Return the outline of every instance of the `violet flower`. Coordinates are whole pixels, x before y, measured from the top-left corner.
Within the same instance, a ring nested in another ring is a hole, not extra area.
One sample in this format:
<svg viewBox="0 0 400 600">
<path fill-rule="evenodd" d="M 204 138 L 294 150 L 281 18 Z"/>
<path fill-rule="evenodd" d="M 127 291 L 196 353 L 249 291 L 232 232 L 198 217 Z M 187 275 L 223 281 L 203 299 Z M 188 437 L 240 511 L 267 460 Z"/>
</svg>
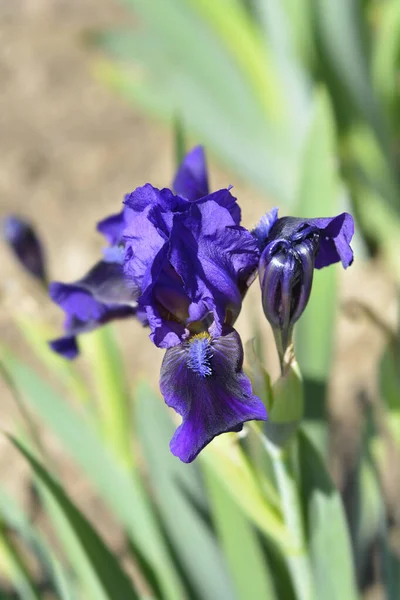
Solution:
<svg viewBox="0 0 400 600">
<path fill-rule="evenodd" d="M 39 237 L 30 223 L 18 217 L 10 215 L 3 220 L 2 227 L 2 233 L 10 248 L 24 269 L 40 281 L 43 285 L 47 286 L 47 281 L 45 260 L 43 248 Z"/>
<path fill-rule="evenodd" d="M 150 338 L 156 346 L 167 349 L 162 367 L 160 386 L 167 404 L 184 417 L 171 442 L 171 451 L 185 462 L 190 462 L 215 436 L 228 431 L 239 431 L 247 420 L 267 418 L 265 407 L 259 399 L 252 394 L 250 381 L 242 371 L 243 351 L 240 338 L 233 325 L 241 309 L 242 300 L 257 268 L 259 257 L 258 243 L 254 236 L 240 225 L 240 209 L 228 188 L 209 193 L 204 151 L 198 146 L 187 155 L 178 170 L 173 184 L 176 195 L 169 189 L 158 189 L 148 184 L 136 189 L 125 197 L 123 210 L 101 222 L 98 227 L 110 244 L 104 259 L 82 279 L 73 284 L 51 284 L 52 298 L 67 312 L 66 335 L 52 343 L 53 348 L 68 357 L 76 354 L 76 335 L 117 317 L 136 314 L 150 327 Z"/>
<path fill-rule="evenodd" d="M 314 268 L 320 269 L 340 261 L 345 269 L 353 263 L 353 254 L 350 243 L 354 233 L 354 225 L 352 216 L 346 212 L 331 218 L 304 219 L 291 217 L 278 218 L 278 210 L 274 208 L 262 218 L 253 232 L 258 241 L 261 254 L 259 265 L 259 276 L 262 293 L 262 303 L 264 312 L 273 329 L 281 362 L 286 349 L 292 340 L 293 326 L 305 310 L 311 291 Z"/>
</svg>

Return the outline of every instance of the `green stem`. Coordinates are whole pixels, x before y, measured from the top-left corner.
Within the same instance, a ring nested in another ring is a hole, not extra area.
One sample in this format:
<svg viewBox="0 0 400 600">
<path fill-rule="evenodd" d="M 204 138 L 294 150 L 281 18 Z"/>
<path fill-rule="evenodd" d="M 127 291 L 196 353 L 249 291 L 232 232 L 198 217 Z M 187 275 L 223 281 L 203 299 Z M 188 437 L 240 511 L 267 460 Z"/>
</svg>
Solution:
<svg viewBox="0 0 400 600">
<path fill-rule="evenodd" d="M 281 499 L 283 516 L 287 528 L 293 540 L 294 551 L 286 556 L 287 564 L 292 577 L 295 591 L 298 600 L 312 600 L 314 597 L 313 585 L 304 531 L 301 506 L 297 484 L 294 476 L 290 458 L 290 447 L 285 449 L 280 449 L 264 438 L 264 442 L 268 450 L 272 460 L 274 472 L 279 493 Z"/>
</svg>

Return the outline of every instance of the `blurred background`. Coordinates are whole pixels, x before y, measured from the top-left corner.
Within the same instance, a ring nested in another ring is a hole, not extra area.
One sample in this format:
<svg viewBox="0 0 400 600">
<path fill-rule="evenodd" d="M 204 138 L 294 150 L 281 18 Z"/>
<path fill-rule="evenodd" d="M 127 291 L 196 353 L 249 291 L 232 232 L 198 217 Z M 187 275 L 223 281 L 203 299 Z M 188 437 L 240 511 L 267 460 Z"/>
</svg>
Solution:
<svg viewBox="0 0 400 600">
<path fill-rule="evenodd" d="M 124 195 L 147 181 L 159 187 L 170 186 L 176 166 L 174 122 L 179 118 L 187 136 L 187 146 L 202 143 L 206 147 L 212 190 L 232 184 L 243 213 L 243 225 L 252 228 L 263 213 L 277 204 L 282 215 L 329 216 L 348 209 L 356 217 L 355 263 L 347 272 L 335 267 L 329 275 L 317 274 L 315 294 L 299 331 L 298 357 L 311 391 L 320 383 L 324 392 L 305 408 L 317 440 L 320 423 L 329 424 L 322 435 L 329 470 L 342 492 L 350 494 L 364 430 L 366 407 L 376 407 L 381 424 L 380 359 L 396 331 L 400 256 L 399 245 L 399 96 L 400 12 L 395 1 L 352 0 L 285 2 L 253 0 L 167 0 L 123 3 L 112 0 L 1 0 L 0 9 L 0 218 L 13 213 L 32 222 L 45 245 L 51 279 L 73 282 L 96 261 L 103 244 L 94 223 L 119 209 Z M 62 314 L 18 266 L 5 243 L 0 246 L 0 340 L 57 389 L 63 389 L 53 372 L 36 357 L 21 331 L 21 322 L 39 322 L 53 334 L 61 329 Z M 62 449 L 55 435 L 39 423 L 39 430 L 65 489 L 117 552 L 123 547 L 121 528 L 89 482 Z M 114 327 L 130 382 L 146 379 L 156 391 L 162 352 L 147 342 L 147 332 L 134 322 Z M 0 439 L 0 480 L 9 493 L 18 499 L 42 530 L 54 535 L 32 492 L 30 468 L 6 438 Z M 278 363 L 270 329 L 261 312 L 259 285 L 254 283 L 237 326 L 245 343 L 258 330 L 266 352 L 266 367 L 273 379 L 278 376 Z M 386 440 L 392 461 L 381 468 L 382 490 L 392 523 L 399 519 L 398 495 L 400 488 L 398 445 Z M 8 385 L 0 380 L 1 428 L 14 432 L 21 418 Z M 379 574 L 372 566 L 362 584 L 367 597 L 383 598 Z M 92 365 L 84 356 L 78 360 L 77 372 L 90 377 Z M 5 590 L 14 588 L 0 561 L 0 581 Z"/>
</svg>

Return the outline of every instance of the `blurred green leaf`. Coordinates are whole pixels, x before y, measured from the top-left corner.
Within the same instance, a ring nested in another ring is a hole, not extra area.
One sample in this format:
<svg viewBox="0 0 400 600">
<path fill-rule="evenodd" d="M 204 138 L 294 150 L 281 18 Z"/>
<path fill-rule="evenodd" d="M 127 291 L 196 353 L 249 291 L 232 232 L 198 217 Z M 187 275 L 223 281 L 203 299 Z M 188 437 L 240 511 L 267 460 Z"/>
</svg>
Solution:
<svg viewBox="0 0 400 600">
<path fill-rule="evenodd" d="M 183 160 L 186 153 L 185 134 L 184 128 L 179 116 L 175 118 L 174 129 L 174 133 L 175 165 L 177 169 Z"/>
<path fill-rule="evenodd" d="M 165 0 L 161 3 L 126 0 L 140 18 L 140 26 L 130 32 L 118 32 L 106 34 L 97 38 L 97 44 L 123 62 L 119 68 L 104 62 L 98 63 L 97 74 L 104 81 L 120 91 L 129 99 L 139 102 L 143 108 L 170 120 L 178 115 L 187 130 L 220 155 L 223 160 L 254 184 L 271 193 L 286 203 L 292 200 L 298 156 L 309 109 L 308 98 L 293 109 L 294 94 L 285 89 L 280 76 L 281 67 L 270 60 L 270 52 L 262 43 L 256 28 L 238 2 L 233 3 L 188 2 L 181 0 Z"/>
<path fill-rule="evenodd" d="M 247 516 L 267 537 L 273 543 L 283 552 L 291 552 L 293 548 L 293 542 L 291 534 L 284 525 L 274 485 L 267 479 L 261 480 L 257 477 L 237 441 L 226 435 L 215 439 L 212 445 L 203 450 L 200 459 L 205 462 L 217 475 L 221 483 Z"/>
<path fill-rule="evenodd" d="M 34 579 L 27 566 L 26 561 L 9 533 L 0 519 L 0 564 L 3 563 L 5 573 L 9 577 L 24 600 L 40 600 L 39 592 L 35 585 Z"/>
<path fill-rule="evenodd" d="M 304 150 L 296 204 L 296 216 L 306 218 L 335 216 L 338 211 L 339 182 L 335 154 L 335 128 L 331 105 L 326 91 L 322 88 L 317 92 L 314 118 Z M 329 372 L 331 358 L 336 297 L 335 290 L 335 270 L 331 268 L 315 272 L 312 292 L 307 308 L 296 327 L 296 351 L 303 376 L 316 380 L 325 380 Z"/>
<path fill-rule="evenodd" d="M 400 63 L 400 3 L 396 0 L 390 0 L 379 5 L 378 21 L 378 27 L 376 27 L 373 51 L 372 64 L 374 81 L 378 92 L 385 106 L 392 125 L 397 129 L 400 125 L 399 110 L 399 91 L 398 74 Z"/>
<path fill-rule="evenodd" d="M 219 480 L 210 468 L 206 464 L 204 469 L 213 518 L 236 590 L 238 600 L 266 600 L 277 600 L 274 585 L 274 578 L 255 530 L 231 496 L 221 484 Z"/>
<path fill-rule="evenodd" d="M 385 350 L 381 358 L 379 369 L 380 392 L 383 400 L 389 412 L 396 412 L 400 414 L 400 358 L 398 353 L 391 343 Z"/>
<path fill-rule="evenodd" d="M 185 465 L 169 452 L 169 441 L 173 434 L 174 428 L 161 399 L 154 394 L 148 386 L 141 384 L 137 391 L 137 431 L 149 469 L 148 473 L 163 523 L 181 566 L 192 588 L 191 597 L 206 600 L 235 599 L 234 591 L 229 577 L 224 559 L 211 528 L 204 522 L 204 516 L 195 508 L 195 497 L 192 501 L 185 488 L 184 482 L 189 471 L 189 477 L 196 477 L 197 466 L 193 465 Z"/>
<path fill-rule="evenodd" d="M 91 376 L 94 381 L 99 403 L 99 413 L 102 432 L 111 449 L 124 466 L 128 468 L 133 465 L 133 450 L 131 442 L 131 401 L 123 365 L 123 361 L 116 342 L 113 330 L 109 325 L 98 329 L 84 336 L 80 343 L 84 350 L 84 355 L 89 359 Z"/>
<path fill-rule="evenodd" d="M 9 496 L 4 489 L 0 488 L 0 519 L 10 528 L 18 533 L 21 538 L 36 556 L 42 566 L 43 572 L 47 580 L 52 583 L 54 589 L 57 593 L 60 600 L 76 600 L 76 591 L 72 584 L 71 577 L 68 577 L 64 567 L 58 559 L 54 551 L 29 521 L 27 517 L 23 512 L 14 499 Z"/>
<path fill-rule="evenodd" d="M 15 315 L 15 322 L 19 330 L 33 353 L 50 373 L 53 373 L 76 398 L 86 404 L 90 401 L 90 396 L 83 380 L 78 371 L 71 361 L 66 360 L 51 350 L 47 341 L 55 337 L 54 331 L 46 324 L 21 313 Z"/>
<path fill-rule="evenodd" d="M 322 458 L 304 432 L 300 430 L 299 438 L 299 473 L 302 499 L 307 526 L 307 536 L 316 592 L 316 598 L 324 598 L 324 600 L 354 600 L 358 598 L 349 536 L 341 499 L 325 468 Z"/>
<path fill-rule="evenodd" d="M 326 390 L 325 386 L 329 376 L 333 344 L 336 304 L 336 269 L 332 267 L 328 269 L 315 270 L 312 290 L 308 306 L 296 326 L 295 333 L 295 348 L 304 381 L 305 418 L 310 432 L 321 449 L 326 447 Z M 335 124 L 329 98 L 325 89 L 321 88 L 317 91 L 314 117 L 303 152 L 295 215 L 301 217 L 335 216 L 338 212 L 339 179 L 337 170 L 335 141 Z"/>
<path fill-rule="evenodd" d="M 60 485 L 50 474 L 46 469 L 20 441 L 10 436 L 11 441 L 29 463 L 37 478 L 40 483 L 39 490 L 43 492 L 47 509 L 51 515 L 56 532 L 65 549 L 67 555 L 79 577 L 89 598 L 96 598 L 96 600 L 112 600 L 121 597 L 127 600 L 134 600 L 139 598 L 128 577 L 122 570 L 115 556 L 107 547 L 86 518 L 77 508 Z"/>
<path fill-rule="evenodd" d="M 57 436 L 63 444 L 66 450 L 83 470 L 99 491 L 102 497 L 118 520 L 122 523 L 137 552 L 150 567 L 152 574 L 164 596 L 170 600 L 177 600 L 184 597 L 183 589 L 168 552 L 165 542 L 148 498 L 137 472 L 129 473 L 114 461 L 88 422 L 79 413 L 74 410 L 49 386 L 32 371 L 8 353 L 2 353 L 1 358 L 14 383 L 28 403 L 44 422 Z"/>
<path fill-rule="evenodd" d="M 351 115 L 351 104 L 360 116 L 372 125 L 380 140 L 383 141 L 385 136 L 380 110 L 372 85 L 368 59 L 369 55 L 369 43 L 366 24 L 366 15 L 363 11 L 362 2 L 358 0 L 315 0 L 317 35 L 323 54 L 324 61 L 321 65 L 321 71 L 327 68 L 328 80 L 334 103 L 342 102 L 345 107 L 347 116 Z"/>
</svg>

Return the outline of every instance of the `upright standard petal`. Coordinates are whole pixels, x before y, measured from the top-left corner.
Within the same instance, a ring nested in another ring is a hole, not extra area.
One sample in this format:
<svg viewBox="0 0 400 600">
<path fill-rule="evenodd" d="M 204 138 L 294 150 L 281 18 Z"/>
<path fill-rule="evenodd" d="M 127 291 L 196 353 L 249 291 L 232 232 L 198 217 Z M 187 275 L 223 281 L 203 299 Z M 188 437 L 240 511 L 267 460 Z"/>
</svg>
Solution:
<svg viewBox="0 0 400 600">
<path fill-rule="evenodd" d="M 206 203 L 194 205 L 188 213 L 175 216 L 173 232 L 170 242 L 170 262 L 182 280 L 184 288 L 190 299 L 188 323 L 204 318 L 208 312 L 212 312 L 220 331 L 223 323 L 228 321 L 232 325 L 240 312 L 242 300 L 246 287 L 246 283 L 252 273 L 257 267 L 259 255 L 257 243 L 253 236 L 245 229 L 236 225 L 228 210 L 211 200 Z"/>
<path fill-rule="evenodd" d="M 173 188 L 176 193 L 190 201 L 194 201 L 205 196 L 209 193 L 209 189 L 207 167 L 204 149 L 202 146 L 197 146 L 187 153 L 178 169 L 173 182 Z"/>
<path fill-rule="evenodd" d="M 243 359 L 243 350 L 239 334 L 231 328 L 225 326 L 221 337 L 213 337 L 208 333 L 202 333 L 194 336 L 187 341 L 166 351 L 161 370 L 160 388 L 168 406 L 172 407 L 183 419 L 182 424 L 177 429 L 170 443 L 171 452 L 187 463 L 193 461 L 201 450 L 216 436 L 229 431 L 239 431 L 244 422 L 251 420 L 267 420 L 266 410 L 259 398 L 253 395 L 250 380 L 242 371 Z"/>
<path fill-rule="evenodd" d="M 23 268 L 46 285 L 47 280 L 45 260 L 43 248 L 38 235 L 32 226 L 27 222 L 15 216 L 7 216 L 2 223 L 2 232 L 5 240 Z"/>
</svg>

